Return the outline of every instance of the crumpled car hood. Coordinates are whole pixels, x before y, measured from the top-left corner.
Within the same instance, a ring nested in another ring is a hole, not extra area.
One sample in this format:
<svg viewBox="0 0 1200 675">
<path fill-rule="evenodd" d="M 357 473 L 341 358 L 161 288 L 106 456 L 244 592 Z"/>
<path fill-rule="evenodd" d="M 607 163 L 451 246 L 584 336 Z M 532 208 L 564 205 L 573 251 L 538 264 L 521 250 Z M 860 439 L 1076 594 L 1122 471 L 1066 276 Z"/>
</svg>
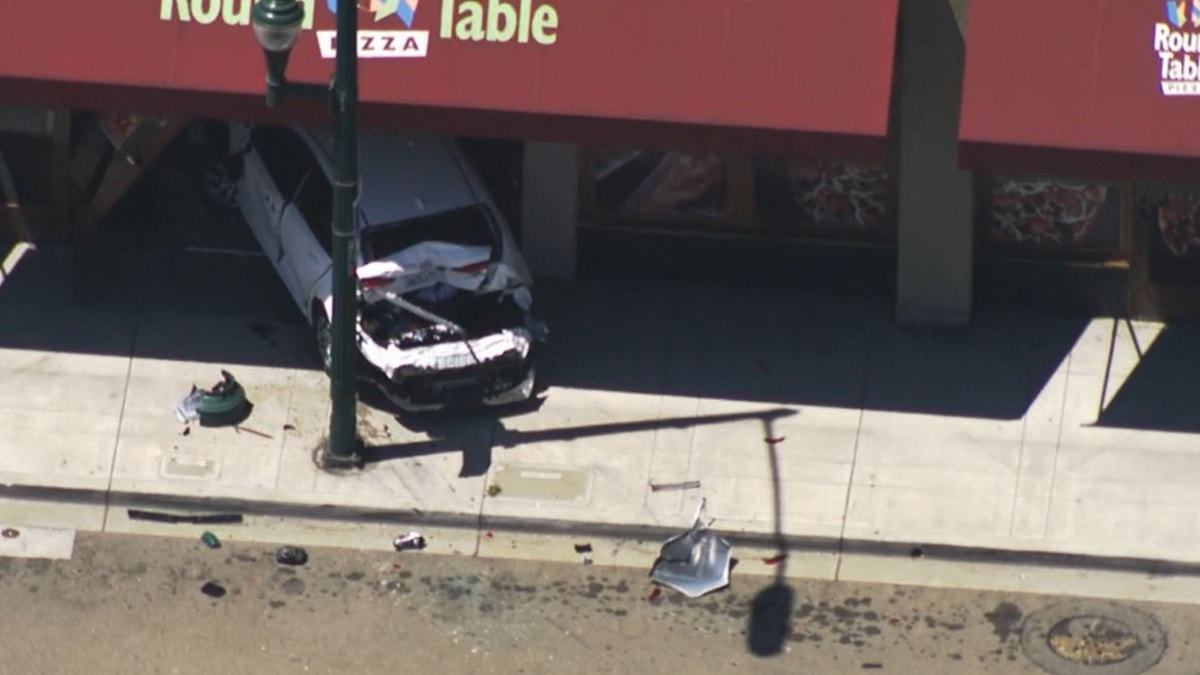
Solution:
<svg viewBox="0 0 1200 675">
<path fill-rule="evenodd" d="M 532 282 L 524 265 L 519 260 L 511 261 L 512 255 L 503 255 L 501 261 L 489 264 L 492 254 L 492 247 L 467 245 L 438 241 L 426 241 L 357 267 L 359 281 L 367 281 L 369 288 L 364 288 L 364 293 L 373 292 L 403 294 L 442 283 L 462 290 L 481 293 L 531 286 Z"/>
<path fill-rule="evenodd" d="M 382 259 L 366 263 L 358 267 L 357 272 L 360 281 L 383 282 L 383 286 L 371 286 L 393 293 L 403 294 L 431 286 L 440 282 L 468 291 L 482 291 L 487 278 L 487 264 L 491 255 L 491 246 L 469 246 L 429 240 L 392 254 Z"/>
<path fill-rule="evenodd" d="M 523 265 L 514 268 L 505 262 L 492 262 L 492 247 L 467 245 L 429 240 L 360 266 L 356 271 L 361 283 L 363 300 L 368 303 L 389 302 L 411 312 L 421 310 L 399 297 L 411 295 L 424 301 L 435 301 L 440 294 L 455 291 L 473 293 L 508 292 L 521 309 L 528 311 L 532 303 L 528 280 L 522 276 Z M 391 377 L 400 369 L 447 370 L 489 361 L 515 351 L 524 359 L 529 352 L 533 337 L 525 327 L 513 326 L 467 341 L 456 341 L 417 347 L 402 348 L 395 344 L 379 344 L 360 331 L 360 350 L 367 359 Z"/>
</svg>

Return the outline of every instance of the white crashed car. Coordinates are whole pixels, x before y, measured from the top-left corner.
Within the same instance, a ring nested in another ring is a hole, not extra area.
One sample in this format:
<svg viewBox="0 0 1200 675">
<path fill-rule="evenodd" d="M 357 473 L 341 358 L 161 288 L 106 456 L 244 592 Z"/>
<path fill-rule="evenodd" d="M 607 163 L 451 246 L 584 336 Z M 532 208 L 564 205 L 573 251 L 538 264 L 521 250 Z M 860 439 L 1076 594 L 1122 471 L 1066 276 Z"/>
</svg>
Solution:
<svg viewBox="0 0 1200 675">
<path fill-rule="evenodd" d="M 358 300 L 357 340 L 359 351 L 386 395 L 400 408 L 411 411 L 432 410 L 452 405 L 499 405 L 529 400 L 535 388 L 534 345 L 545 336 L 545 327 L 532 315 L 531 276 L 505 222 L 452 138 L 443 135 L 360 132 L 359 154 L 360 188 L 356 209 Z M 231 125 L 231 148 L 243 158 L 237 189 L 238 206 L 305 317 L 314 328 L 319 353 L 327 369 L 330 360 L 332 171 L 332 136 L 301 128 Z"/>
</svg>

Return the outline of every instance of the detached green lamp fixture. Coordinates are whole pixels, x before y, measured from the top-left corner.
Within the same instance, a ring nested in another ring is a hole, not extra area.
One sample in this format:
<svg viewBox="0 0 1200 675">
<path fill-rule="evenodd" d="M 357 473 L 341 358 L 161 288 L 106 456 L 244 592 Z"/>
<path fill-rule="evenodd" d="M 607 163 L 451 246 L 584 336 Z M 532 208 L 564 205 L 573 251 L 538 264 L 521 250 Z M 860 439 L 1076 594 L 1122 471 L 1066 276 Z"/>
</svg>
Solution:
<svg viewBox="0 0 1200 675">
<path fill-rule="evenodd" d="M 332 236 L 332 295 L 330 380 L 331 384 L 331 414 L 328 444 L 321 463 L 330 468 L 353 467 L 361 465 L 356 427 L 356 369 L 357 365 L 356 326 L 356 281 L 354 277 L 355 245 L 353 207 L 358 188 L 356 111 L 357 103 L 357 21 L 355 0 L 342 0 L 337 3 L 335 71 L 330 86 L 287 82 L 285 74 L 290 54 L 300 35 L 304 21 L 304 9 L 298 0 L 257 0 L 252 9 L 252 23 L 255 36 L 263 50 L 267 65 L 266 100 L 268 106 L 275 107 L 289 94 L 328 97 L 335 123 L 333 146 L 334 162 Z"/>
</svg>

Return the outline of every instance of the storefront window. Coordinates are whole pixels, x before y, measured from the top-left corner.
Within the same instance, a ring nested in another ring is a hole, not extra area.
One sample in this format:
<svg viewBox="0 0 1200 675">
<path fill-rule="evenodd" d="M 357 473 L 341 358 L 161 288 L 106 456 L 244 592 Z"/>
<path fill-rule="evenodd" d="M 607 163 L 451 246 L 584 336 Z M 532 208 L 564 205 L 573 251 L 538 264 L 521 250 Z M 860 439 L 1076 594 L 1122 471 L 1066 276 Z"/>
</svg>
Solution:
<svg viewBox="0 0 1200 675">
<path fill-rule="evenodd" d="M 630 148 L 605 149 L 590 152 L 593 196 L 596 210 L 605 213 L 674 218 L 724 218 L 728 211 L 728 160 L 714 152 L 654 151 Z"/>
<path fill-rule="evenodd" d="M 626 148 L 591 149 L 583 156 L 584 208 L 603 222 L 713 231 L 755 232 L 762 235 L 855 241 L 891 241 L 895 235 L 893 179 L 882 165 L 771 156 L 750 158 L 725 156 L 716 152 L 679 150 L 661 151 Z"/>
<path fill-rule="evenodd" d="M 883 166 L 867 165 L 844 162 L 825 162 L 777 157 L 762 157 L 754 160 L 754 199 L 755 219 L 765 224 L 781 226 L 793 232 L 838 237 L 861 238 L 890 237 L 894 231 L 894 220 L 891 213 L 892 183 Z"/>
<path fill-rule="evenodd" d="M 1113 256 L 1119 255 L 1121 248 L 1120 223 L 1120 192 L 1117 186 L 1103 183 L 997 176 L 988 181 L 983 201 L 983 216 L 981 225 L 986 242 L 997 248 L 1018 252 L 1050 254 Z"/>
<path fill-rule="evenodd" d="M 1139 226 L 1148 230 L 1148 242 L 1149 262 L 1152 278 L 1157 281 L 1183 281 L 1194 282 L 1200 279 L 1200 188 L 1160 183 L 1147 183 L 1139 186 Z"/>
</svg>

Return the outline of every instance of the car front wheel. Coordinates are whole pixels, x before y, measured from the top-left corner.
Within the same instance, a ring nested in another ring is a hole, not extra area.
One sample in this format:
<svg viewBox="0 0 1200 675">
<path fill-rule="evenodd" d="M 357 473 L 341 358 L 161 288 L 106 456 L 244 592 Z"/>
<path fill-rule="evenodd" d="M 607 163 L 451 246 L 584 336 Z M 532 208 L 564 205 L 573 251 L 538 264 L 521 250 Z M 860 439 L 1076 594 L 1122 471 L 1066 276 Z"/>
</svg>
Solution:
<svg viewBox="0 0 1200 675">
<path fill-rule="evenodd" d="M 323 309 L 318 309 L 314 311 L 314 321 L 313 323 L 318 356 L 322 366 L 326 373 L 330 372 L 332 359 L 332 345 L 331 324 Z"/>
</svg>

